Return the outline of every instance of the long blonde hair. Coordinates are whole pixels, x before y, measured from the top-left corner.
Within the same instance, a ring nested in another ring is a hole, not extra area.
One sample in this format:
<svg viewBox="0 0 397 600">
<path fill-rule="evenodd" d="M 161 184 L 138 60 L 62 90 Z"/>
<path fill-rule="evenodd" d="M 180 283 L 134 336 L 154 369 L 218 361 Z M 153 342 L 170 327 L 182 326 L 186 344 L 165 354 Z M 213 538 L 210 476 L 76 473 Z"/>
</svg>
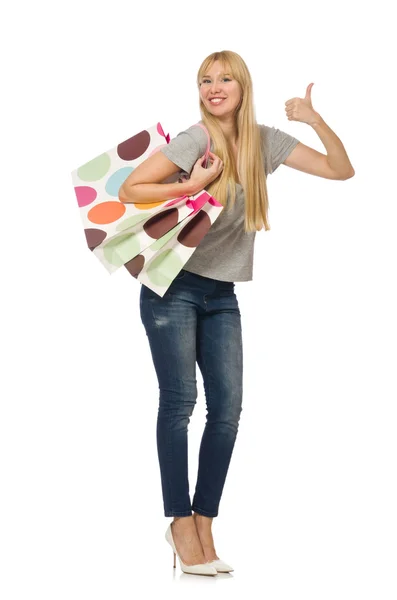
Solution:
<svg viewBox="0 0 397 600">
<path fill-rule="evenodd" d="M 268 197 L 260 128 L 256 121 L 253 99 L 253 88 L 251 76 L 244 60 L 235 52 L 224 50 L 210 54 L 202 63 L 197 73 L 197 85 L 199 89 L 202 77 L 216 60 L 220 61 L 225 71 L 230 72 L 233 77 L 239 84 L 242 91 L 242 99 L 235 113 L 238 144 L 238 165 L 235 164 L 233 153 L 224 135 L 217 118 L 208 111 L 200 97 L 200 111 L 203 123 L 207 128 L 214 145 L 213 152 L 223 160 L 223 169 L 220 176 L 204 188 L 213 196 L 227 209 L 228 187 L 230 191 L 230 202 L 232 206 L 236 200 L 236 181 L 239 180 L 245 195 L 245 232 L 259 231 L 264 228 L 270 231 L 270 226 L 268 222 Z"/>
</svg>

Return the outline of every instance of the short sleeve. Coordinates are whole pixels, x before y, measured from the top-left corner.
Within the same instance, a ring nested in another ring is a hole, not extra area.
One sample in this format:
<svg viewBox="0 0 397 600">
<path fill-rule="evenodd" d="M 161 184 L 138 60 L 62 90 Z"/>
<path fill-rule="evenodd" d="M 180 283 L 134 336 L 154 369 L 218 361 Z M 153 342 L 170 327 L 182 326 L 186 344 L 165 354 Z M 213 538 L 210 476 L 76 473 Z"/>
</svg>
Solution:
<svg viewBox="0 0 397 600">
<path fill-rule="evenodd" d="M 207 143 L 207 136 L 201 127 L 193 126 L 186 130 L 181 132 L 166 145 L 161 148 L 160 151 L 179 167 L 183 171 L 189 174 L 198 159 L 205 154 Z"/>
<path fill-rule="evenodd" d="M 284 161 L 296 146 L 300 140 L 281 130 L 271 126 L 269 134 L 270 166 L 270 173 L 273 173 Z"/>
</svg>

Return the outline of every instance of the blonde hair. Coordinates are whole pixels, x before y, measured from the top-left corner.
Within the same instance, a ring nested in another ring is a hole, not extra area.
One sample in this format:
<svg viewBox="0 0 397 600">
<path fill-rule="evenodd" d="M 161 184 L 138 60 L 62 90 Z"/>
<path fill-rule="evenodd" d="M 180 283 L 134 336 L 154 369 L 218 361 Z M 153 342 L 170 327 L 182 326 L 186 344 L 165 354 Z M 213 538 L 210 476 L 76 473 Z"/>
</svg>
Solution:
<svg viewBox="0 0 397 600">
<path fill-rule="evenodd" d="M 227 209 L 228 188 L 230 192 L 230 202 L 232 207 L 236 199 L 236 181 L 239 180 L 245 195 L 245 232 L 259 231 L 264 228 L 270 230 L 268 219 L 268 197 L 260 128 L 256 121 L 253 99 L 253 88 L 251 76 L 244 60 L 235 52 L 224 50 L 210 54 L 202 63 L 197 73 L 197 83 L 199 90 L 202 77 L 215 61 L 220 61 L 225 71 L 230 72 L 233 78 L 239 83 L 242 94 L 242 99 L 235 113 L 238 144 L 238 164 L 235 164 L 233 153 L 224 135 L 217 118 L 208 111 L 200 97 L 200 111 L 203 123 L 207 128 L 214 145 L 213 152 L 220 157 L 223 163 L 223 169 L 220 176 L 204 188 L 212 195 Z"/>
</svg>

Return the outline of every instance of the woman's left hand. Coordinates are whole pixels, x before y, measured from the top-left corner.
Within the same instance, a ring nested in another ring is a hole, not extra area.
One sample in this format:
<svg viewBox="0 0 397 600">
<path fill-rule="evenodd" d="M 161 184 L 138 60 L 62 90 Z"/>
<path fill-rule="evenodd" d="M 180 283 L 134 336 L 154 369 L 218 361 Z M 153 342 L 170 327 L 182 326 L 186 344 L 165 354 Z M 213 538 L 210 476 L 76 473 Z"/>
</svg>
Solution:
<svg viewBox="0 0 397 600">
<path fill-rule="evenodd" d="M 306 90 L 306 94 L 304 98 L 293 98 L 285 102 L 285 108 L 288 120 L 299 121 L 311 125 L 319 121 L 320 116 L 313 108 L 311 98 L 311 90 L 314 83 L 310 83 Z"/>
</svg>

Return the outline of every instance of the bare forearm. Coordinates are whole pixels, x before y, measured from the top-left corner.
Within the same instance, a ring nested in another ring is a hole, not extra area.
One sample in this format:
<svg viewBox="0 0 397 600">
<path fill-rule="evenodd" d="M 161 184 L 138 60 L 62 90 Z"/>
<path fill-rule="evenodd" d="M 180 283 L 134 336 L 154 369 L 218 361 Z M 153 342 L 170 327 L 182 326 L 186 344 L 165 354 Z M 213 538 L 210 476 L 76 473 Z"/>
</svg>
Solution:
<svg viewBox="0 0 397 600">
<path fill-rule="evenodd" d="M 343 176 L 349 176 L 354 175 L 354 169 L 351 163 L 344 147 L 340 139 L 325 122 L 319 114 L 314 123 L 310 123 L 313 128 L 316 132 L 321 140 L 327 152 L 327 159 L 330 166 L 333 170 L 339 173 Z"/>
<path fill-rule="evenodd" d="M 189 196 L 198 193 L 198 189 L 189 180 L 181 183 L 169 183 L 165 184 L 161 183 L 148 183 L 138 184 L 131 186 L 121 186 L 119 193 L 119 200 L 124 203 L 152 203 L 161 202 L 176 198 L 185 195 Z"/>
</svg>

